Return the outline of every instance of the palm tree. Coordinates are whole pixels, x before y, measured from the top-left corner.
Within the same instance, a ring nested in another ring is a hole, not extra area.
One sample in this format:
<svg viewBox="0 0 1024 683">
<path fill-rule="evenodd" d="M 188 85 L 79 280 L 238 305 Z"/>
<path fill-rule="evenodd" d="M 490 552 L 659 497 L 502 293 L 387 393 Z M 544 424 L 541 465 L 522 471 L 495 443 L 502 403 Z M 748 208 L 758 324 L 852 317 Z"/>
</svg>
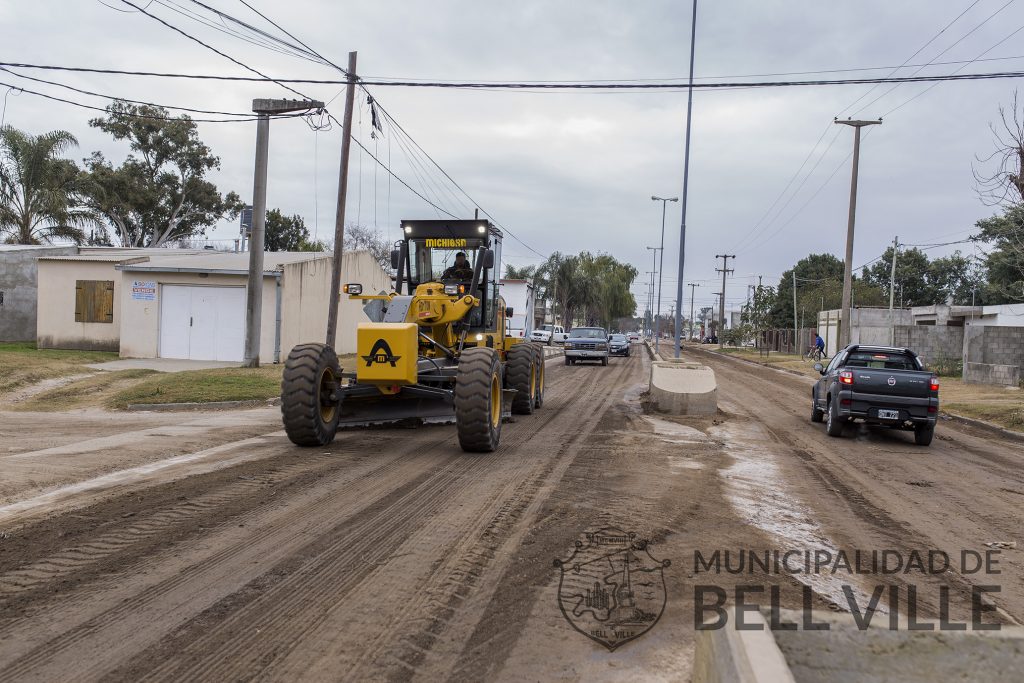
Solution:
<svg viewBox="0 0 1024 683">
<path fill-rule="evenodd" d="M 7 126 L 0 130 L 0 235 L 7 243 L 22 244 L 52 243 L 56 240 L 69 240 L 79 244 L 86 239 L 84 227 L 98 223 L 92 213 L 81 205 L 79 189 L 79 169 L 73 161 L 60 157 L 64 152 L 77 146 L 77 140 L 67 131 L 53 131 L 36 137 Z"/>
</svg>

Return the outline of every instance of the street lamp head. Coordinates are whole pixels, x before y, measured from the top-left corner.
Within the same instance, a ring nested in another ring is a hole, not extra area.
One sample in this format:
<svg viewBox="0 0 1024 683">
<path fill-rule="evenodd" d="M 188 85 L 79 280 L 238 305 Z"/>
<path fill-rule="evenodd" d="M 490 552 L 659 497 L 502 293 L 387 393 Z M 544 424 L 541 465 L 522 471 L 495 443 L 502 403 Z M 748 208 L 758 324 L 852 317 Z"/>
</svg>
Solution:
<svg viewBox="0 0 1024 683">
<path fill-rule="evenodd" d="M 668 201 L 673 202 L 677 202 L 679 201 L 678 197 L 671 197 L 673 198 L 668 198 L 667 202 Z"/>
<path fill-rule="evenodd" d="M 653 196 L 651 197 L 652 201 L 659 201 L 660 199 L 660 198 L 656 196 Z"/>
</svg>

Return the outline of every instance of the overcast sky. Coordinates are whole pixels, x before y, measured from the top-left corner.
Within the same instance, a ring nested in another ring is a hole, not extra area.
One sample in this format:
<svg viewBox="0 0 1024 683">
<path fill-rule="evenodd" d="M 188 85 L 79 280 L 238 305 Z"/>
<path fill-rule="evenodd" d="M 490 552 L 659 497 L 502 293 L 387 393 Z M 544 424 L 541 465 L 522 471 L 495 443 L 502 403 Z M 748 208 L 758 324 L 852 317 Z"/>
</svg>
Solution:
<svg viewBox="0 0 1024 683">
<path fill-rule="evenodd" d="M 685 281 L 699 282 L 697 306 L 714 301 L 716 253 L 737 253 L 726 299 L 737 305 L 760 274 L 772 285 L 783 271 L 809 252 L 844 253 L 853 130 L 830 124 L 834 116 L 886 119 L 863 140 L 855 267 L 879 256 L 896 233 L 905 244 L 944 242 L 967 237 L 975 221 L 993 212 L 977 199 L 971 171 L 975 156 L 994 148 L 988 125 L 1012 95 L 1016 80 L 942 83 L 893 112 L 929 85 L 847 86 L 697 91 L 694 102 Z M 521 241 L 506 239 L 505 260 L 520 265 L 540 261 L 535 253 L 602 251 L 634 264 L 642 274 L 634 289 L 642 306 L 652 247 L 659 242 L 661 210 L 649 197 L 681 195 L 686 93 L 538 93 L 372 87 L 374 96 L 464 189 Z M 344 64 L 348 50 L 359 51 L 359 75 L 416 79 L 526 80 L 650 79 L 686 77 L 689 47 L 689 3 L 677 1 L 410 1 L 249 0 L 252 4 L 333 62 Z M 696 76 L 703 78 L 900 65 L 968 7 L 965 14 L 908 63 L 1020 57 L 1014 59 L 927 67 L 922 75 L 1017 70 L 1024 61 L 1024 30 L 1024 4 L 1009 0 L 867 0 L 857 3 L 767 0 L 703 2 L 697 12 Z M 138 12 L 115 11 L 95 0 L 0 3 L 4 61 L 139 70 L 248 75 L 243 69 Z M 332 233 L 341 131 L 313 132 L 301 119 L 272 122 L 268 206 L 302 216 L 321 239 Z M 170 80 L 51 72 L 22 72 L 85 89 L 164 104 L 227 111 L 248 111 L 252 98 L 292 96 L 274 84 Z M 363 153 L 353 153 L 348 218 L 396 236 L 400 218 L 435 217 L 434 210 L 388 177 Z M 243 42 L 173 10 L 203 11 L 189 0 L 153 0 L 148 11 L 272 76 L 327 79 L 337 76 L 331 69 Z M 98 149 L 118 163 L 128 148 L 87 125 L 89 111 L 13 91 L 6 97 L 5 122 L 33 133 L 66 128 L 80 140 L 79 159 Z M 200 136 L 223 161 L 214 182 L 251 202 L 255 125 L 251 123 L 200 123 Z M 365 102 L 353 132 L 402 178 L 455 214 L 466 215 L 472 205 L 426 181 L 389 130 L 373 141 Z M 665 243 L 664 312 L 675 298 L 681 205 L 669 204 Z M 103 107 L 106 101 L 27 82 L 0 71 L 0 80 Z M 340 119 L 343 99 L 339 86 L 299 86 L 305 94 L 325 100 Z M 273 31 L 238 0 L 206 0 L 208 5 Z M 237 226 L 223 223 L 208 236 L 226 241 L 237 235 Z M 808 157 L 806 166 L 765 220 L 761 220 Z M 881 70 L 824 76 L 887 75 Z M 103 2 L 131 10 L 118 0 Z"/>
</svg>

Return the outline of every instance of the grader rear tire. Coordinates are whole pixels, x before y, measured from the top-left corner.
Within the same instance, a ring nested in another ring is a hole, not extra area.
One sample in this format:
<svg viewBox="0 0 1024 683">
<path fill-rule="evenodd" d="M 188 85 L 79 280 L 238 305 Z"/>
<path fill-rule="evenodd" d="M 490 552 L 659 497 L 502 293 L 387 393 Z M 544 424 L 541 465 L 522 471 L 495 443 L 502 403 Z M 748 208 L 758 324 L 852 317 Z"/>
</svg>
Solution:
<svg viewBox="0 0 1024 683">
<path fill-rule="evenodd" d="M 311 343 L 299 345 L 293 348 L 287 359 L 283 375 L 281 408 L 283 421 L 287 436 L 296 445 L 309 447 L 326 445 L 332 441 L 335 435 L 340 417 L 340 403 L 331 399 L 331 394 L 336 392 L 342 374 L 335 351 L 325 344 Z"/>
<path fill-rule="evenodd" d="M 455 419 L 460 446 L 466 452 L 489 452 L 495 450 L 499 444 L 502 422 L 502 368 L 498 354 L 494 349 L 479 347 L 464 350 L 460 356 L 454 396 Z"/>
<path fill-rule="evenodd" d="M 535 344 L 531 344 L 534 348 L 537 355 L 537 375 L 536 392 L 534 398 L 534 407 L 538 409 L 543 406 L 545 385 L 545 359 L 543 346 Z"/>
<path fill-rule="evenodd" d="M 521 343 L 514 346 L 508 351 L 505 378 L 506 386 L 517 391 L 512 403 L 510 411 L 514 414 L 528 415 L 533 413 L 537 381 L 537 372 L 536 353 L 529 343 Z"/>
</svg>

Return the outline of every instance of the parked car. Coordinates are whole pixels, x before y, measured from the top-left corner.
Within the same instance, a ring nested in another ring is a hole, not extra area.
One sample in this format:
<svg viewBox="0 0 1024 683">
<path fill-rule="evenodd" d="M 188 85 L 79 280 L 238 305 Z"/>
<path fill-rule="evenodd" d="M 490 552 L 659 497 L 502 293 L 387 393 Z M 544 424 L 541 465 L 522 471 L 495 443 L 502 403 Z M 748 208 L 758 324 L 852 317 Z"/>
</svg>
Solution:
<svg viewBox="0 0 1024 683">
<path fill-rule="evenodd" d="M 609 355 L 614 356 L 621 356 L 630 357 L 630 343 L 627 337 L 622 334 L 614 333 L 608 336 L 608 343 Z"/>
<path fill-rule="evenodd" d="M 571 365 L 583 361 L 600 361 L 602 365 L 607 366 L 609 357 L 608 344 L 609 335 L 604 328 L 596 327 L 579 327 L 571 330 L 565 341 L 565 365 Z"/>
<path fill-rule="evenodd" d="M 545 344 L 564 343 L 567 336 L 562 326 L 558 325 L 545 324 L 531 333 L 529 340 Z"/>
<path fill-rule="evenodd" d="M 718 344 L 718 339 L 716 335 L 710 335 L 704 337 L 701 342 L 703 344 Z"/>
<path fill-rule="evenodd" d="M 811 422 L 825 422 L 829 436 L 841 436 L 844 423 L 856 420 L 903 430 L 913 430 L 916 444 L 926 446 L 932 442 L 939 408 L 939 378 L 926 370 L 917 355 L 908 348 L 858 345 L 851 345 L 837 352 L 827 367 L 818 362 L 814 367 L 823 376 L 812 388 Z"/>
</svg>

